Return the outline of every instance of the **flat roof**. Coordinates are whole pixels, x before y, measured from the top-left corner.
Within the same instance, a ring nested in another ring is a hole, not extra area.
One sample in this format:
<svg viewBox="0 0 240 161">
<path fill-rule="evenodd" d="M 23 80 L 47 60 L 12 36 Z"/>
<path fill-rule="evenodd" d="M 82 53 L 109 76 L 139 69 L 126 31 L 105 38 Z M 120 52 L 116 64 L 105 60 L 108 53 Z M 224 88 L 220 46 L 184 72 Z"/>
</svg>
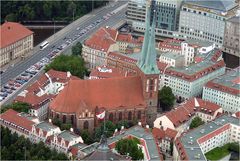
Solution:
<svg viewBox="0 0 240 161">
<path fill-rule="evenodd" d="M 40 123 L 35 125 L 36 128 L 39 128 L 43 130 L 48 132 L 54 129 L 58 128 L 58 127 L 50 123 L 46 122 L 42 122 Z"/>
<path fill-rule="evenodd" d="M 76 139 L 80 137 L 80 136 L 77 135 L 69 131 L 65 131 L 67 130 L 64 131 L 59 134 L 58 133 L 58 137 L 60 137 L 64 139 L 64 140 L 71 141 L 74 139 Z"/>
<path fill-rule="evenodd" d="M 238 23 L 239 25 L 240 21 L 240 16 L 236 16 L 229 18 L 227 21 L 235 23 Z"/>
<path fill-rule="evenodd" d="M 108 145 L 112 143 L 116 142 L 121 139 L 130 135 L 131 135 L 140 139 L 141 139 L 145 140 L 146 144 L 146 145 L 148 149 L 150 160 L 161 160 L 155 140 L 152 134 L 153 133 L 146 132 L 145 129 L 139 126 L 134 126 L 134 127 L 127 129 L 125 132 L 121 133 L 120 134 L 110 138 L 108 138 Z"/>
<path fill-rule="evenodd" d="M 236 68 L 231 70 L 231 71 L 226 72 L 225 74 L 218 77 L 207 83 L 206 86 L 209 88 L 214 88 L 214 89 L 223 91 L 229 93 L 233 94 L 234 91 L 238 91 L 238 96 L 240 96 L 240 66 Z"/>
<path fill-rule="evenodd" d="M 170 52 L 166 52 L 160 55 L 164 57 L 165 57 L 176 60 L 180 58 L 184 58 L 184 55 L 180 55 L 175 53 Z"/>
<path fill-rule="evenodd" d="M 240 124 L 239 119 L 238 119 L 235 117 L 224 115 L 223 115 L 210 122 L 203 125 L 199 127 L 184 134 L 180 137 L 180 141 L 184 148 L 186 152 L 189 161 L 190 160 L 206 160 L 205 156 L 200 147 L 197 141 L 198 141 L 198 139 L 206 135 L 211 133 L 227 124 L 234 124 L 238 126 L 240 126 Z M 194 157 L 198 154 L 198 158 Z"/>
<path fill-rule="evenodd" d="M 188 39 L 183 42 L 190 44 L 188 45 L 196 46 L 207 47 L 213 45 L 213 42 L 211 42 L 200 40 L 190 39 Z"/>
</svg>

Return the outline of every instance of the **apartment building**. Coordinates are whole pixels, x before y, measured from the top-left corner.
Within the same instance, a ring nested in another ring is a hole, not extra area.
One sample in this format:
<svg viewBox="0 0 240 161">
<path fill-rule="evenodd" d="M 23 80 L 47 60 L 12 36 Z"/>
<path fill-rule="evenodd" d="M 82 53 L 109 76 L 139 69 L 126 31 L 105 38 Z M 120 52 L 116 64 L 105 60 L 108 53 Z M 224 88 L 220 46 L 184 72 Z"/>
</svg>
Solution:
<svg viewBox="0 0 240 161">
<path fill-rule="evenodd" d="M 27 53 L 33 49 L 33 32 L 28 29 L 22 25 L 18 23 L 12 22 L 5 22 L 5 23 L 1 25 L 1 31 L 0 50 L 0 66 L 2 66 L 17 58 L 26 56 Z"/>
<path fill-rule="evenodd" d="M 219 117 L 210 122 L 209 122 L 204 125 L 192 130 L 187 132 L 176 139 L 173 149 L 173 159 L 177 161 L 184 160 L 208 160 L 205 156 L 206 153 L 215 148 L 218 147 L 222 146 L 230 142 L 239 142 L 240 140 L 240 125 L 239 118 L 234 117 L 225 115 L 223 115 Z"/>
<path fill-rule="evenodd" d="M 230 18 L 226 21 L 225 30 L 223 46 L 222 48 L 223 50 L 224 51 L 230 54 L 240 57 L 240 48 L 239 43 L 240 43 L 239 39 L 240 35 L 239 33 L 240 25 L 240 16 L 235 16 L 231 18 Z"/>
<path fill-rule="evenodd" d="M 169 65 L 167 66 L 176 67 L 182 67 L 184 64 L 184 56 L 179 54 L 168 52 L 161 54 L 159 58 L 159 61 L 165 63 Z"/>
<path fill-rule="evenodd" d="M 233 113 L 239 111 L 240 103 L 240 66 L 236 68 L 227 72 L 223 75 L 216 78 L 206 84 L 203 88 L 203 93 L 202 98 L 209 101 L 217 104 L 221 106 L 225 112 Z"/>
<path fill-rule="evenodd" d="M 238 6 L 237 2 L 234 1 L 236 0 L 231 0 L 225 1 L 227 0 L 211 1 L 200 1 L 186 0 L 183 4 L 180 11 L 180 15 L 179 30 L 180 36 L 183 36 L 183 38 L 188 38 L 200 40 L 204 40 L 212 42 L 216 44 L 216 47 L 221 48 L 223 44 L 224 35 L 225 29 L 225 23 L 226 19 L 234 15 L 235 14 L 234 12 Z"/>
</svg>

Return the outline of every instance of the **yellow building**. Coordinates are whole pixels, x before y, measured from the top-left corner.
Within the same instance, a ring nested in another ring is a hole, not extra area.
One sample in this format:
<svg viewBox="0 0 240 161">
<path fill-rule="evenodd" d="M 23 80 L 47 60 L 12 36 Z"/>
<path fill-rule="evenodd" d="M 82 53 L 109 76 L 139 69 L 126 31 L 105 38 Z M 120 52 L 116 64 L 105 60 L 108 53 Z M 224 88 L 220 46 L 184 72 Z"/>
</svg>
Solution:
<svg viewBox="0 0 240 161">
<path fill-rule="evenodd" d="M 6 22 L 2 25 L 1 26 L 1 30 L 0 49 L 0 66 L 2 66 L 19 57 L 25 56 L 29 51 L 33 49 L 33 32 L 22 25 L 18 23 L 12 22 Z"/>
</svg>

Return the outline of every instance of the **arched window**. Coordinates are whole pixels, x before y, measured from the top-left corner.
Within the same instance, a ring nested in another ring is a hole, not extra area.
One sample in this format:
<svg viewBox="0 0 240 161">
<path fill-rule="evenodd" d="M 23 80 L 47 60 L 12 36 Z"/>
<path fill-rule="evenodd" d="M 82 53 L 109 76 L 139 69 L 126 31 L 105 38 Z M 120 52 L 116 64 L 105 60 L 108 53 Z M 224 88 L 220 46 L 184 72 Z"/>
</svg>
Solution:
<svg viewBox="0 0 240 161">
<path fill-rule="evenodd" d="M 122 119 L 122 112 L 120 112 L 119 115 L 119 121 L 123 120 Z"/>
<path fill-rule="evenodd" d="M 137 118 L 140 119 L 141 119 L 141 111 L 138 111 L 138 113 Z"/>
<path fill-rule="evenodd" d="M 128 120 L 132 120 L 132 113 L 131 110 L 128 114 Z"/>
<path fill-rule="evenodd" d="M 66 123 L 66 115 L 63 115 L 63 123 Z"/>
<path fill-rule="evenodd" d="M 85 121 L 83 127 L 83 128 L 87 130 L 89 126 L 89 125 L 88 121 Z"/>
<path fill-rule="evenodd" d="M 112 121 L 113 123 L 113 113 L 110 113 L 109 116 L 109 121 Z"/>
</svg>

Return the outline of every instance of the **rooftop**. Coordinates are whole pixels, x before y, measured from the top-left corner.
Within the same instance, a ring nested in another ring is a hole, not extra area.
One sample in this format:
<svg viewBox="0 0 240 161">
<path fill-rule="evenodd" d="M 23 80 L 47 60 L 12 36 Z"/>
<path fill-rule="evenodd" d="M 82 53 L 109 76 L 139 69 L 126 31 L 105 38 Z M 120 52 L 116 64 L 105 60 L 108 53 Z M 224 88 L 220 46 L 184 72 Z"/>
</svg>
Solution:
<svg viewBox="0 0 240 161">
<path fill-rule="evenodd" d="M 14 124 L 26 129 L 29 131 L 31 131 L 33 123 L 34 124 L 36 124 L 32 121 L 31 121 L 28 119 L 19 115 L 19 113 L 11 109 L 10 109 L 5 112 L 1 114 L 0 113 L 0 118 L 11 123 L 15 123 Z"/>
<path fill-rule="evenodd" d="M 181 55 L 175 53 L 169 52 L 168 52 L 161 54 L 160 58 L 161 57 L 164 57 L 172 59 L 177 60 L 181 58 L 185 58 L 183 57 L 185 56 Z"/>
<path fill-rule="evenodd" d="M 92 70 L 90 74 L 90 77 L 108 78 L 121 77 L 123 77 L 127 75 L 128 74 L 124 71 L 117 68 L 112 68 L 104 66 L 100 67 L 96 67 L 98 68 Z"/>
<path fill-rule="evenodd" d="M 35 125 L 35 127 L 43 130 L 47 132 L 51 131 L 57 128 L 58 128 L 58 127 L 50 123 L 43 121 L 45 122 L 41 122 L 41 123 Z"/>
<path fill-rule="evenodd" d="M 240 96 L 240 67 L 238 67 L 234 69 L 225 73 L 225 74 L 220 76 L 216 78 L 211 81 L 208 82 L 205 86 L 209 88 L 210 88 L 224 92 L 234 95 Z"/>
<path fill-rule="evenodd" d="M 181 44 L 182 40 L 171 39 L 167 39 L 162 42 L 159 42 L 158 44 L 158 48 L 166 48 L 178 50 L 181 50 Z"/>
<path fill-rule="evenodd" d="M 1 35 L 0 44 L 0 48 L 3 48 L 8 46 L 24 38 L 33 34 L 34 33 L 22 25 L 18 23 L 12 22 L 5 22 L 5 23 L 1 25 Z"/>
<path fill-rule="evenodd" d="M 80 137 L 80 136 L 75 134 L 75 133 L 68 131 L 64 130 L 66 131 L 63 131 L 57 135 L 58 138 L 62 138 L 67 141 L 69 141 L 69 142 L 74 140 Z"/>
<path fill-rule="evenodd" d="M 223 115 L 214 120 L 203 125 L 186 133 L 183 133 L 181 137 L 175 143 L 179 151 L 179 147 L 182 147 L 184 152 L 185 157 L 187 157 L 189 161 L 190 160 L 206 160 L 205 156 L 201 149 L 199 145 L 199 143 L 203 142 L 206 138 L 210 138 L 206 136 L 210 136 L 211 134 L 212 133 L 218 129 L 223 128 L 221 127 L 226 126 L 229 124 L 234 124 L 238 126 L 240 126 L 240 124 L 239 119 L 236 118 L 231 116 Z"/>
<path fill-rule="evenodd" d="M 184 41 L 184 43 L 188 43 L 188 45 L 195 47 L 206 47 L 211 46 L 214 44 L 211 42 L 201 40 L 189 39 L 188 39 Z"/>
<path fill-rule="evenodd" d="M 225 12 L 232 9 L 233 8 L 238 4 L 234 1 L 236 0 L 185 0 L 185 4 L 186 3 L 194 5 L 201 7 L 207 8 L 223 12 Z"/>
<path fill-rule="evenodd" d="M 236 16 L 229 18 L 227 21 L 235 23 L 238 23 L 239 25 L 240 21 L 240 16 Z"/>
</svg>

